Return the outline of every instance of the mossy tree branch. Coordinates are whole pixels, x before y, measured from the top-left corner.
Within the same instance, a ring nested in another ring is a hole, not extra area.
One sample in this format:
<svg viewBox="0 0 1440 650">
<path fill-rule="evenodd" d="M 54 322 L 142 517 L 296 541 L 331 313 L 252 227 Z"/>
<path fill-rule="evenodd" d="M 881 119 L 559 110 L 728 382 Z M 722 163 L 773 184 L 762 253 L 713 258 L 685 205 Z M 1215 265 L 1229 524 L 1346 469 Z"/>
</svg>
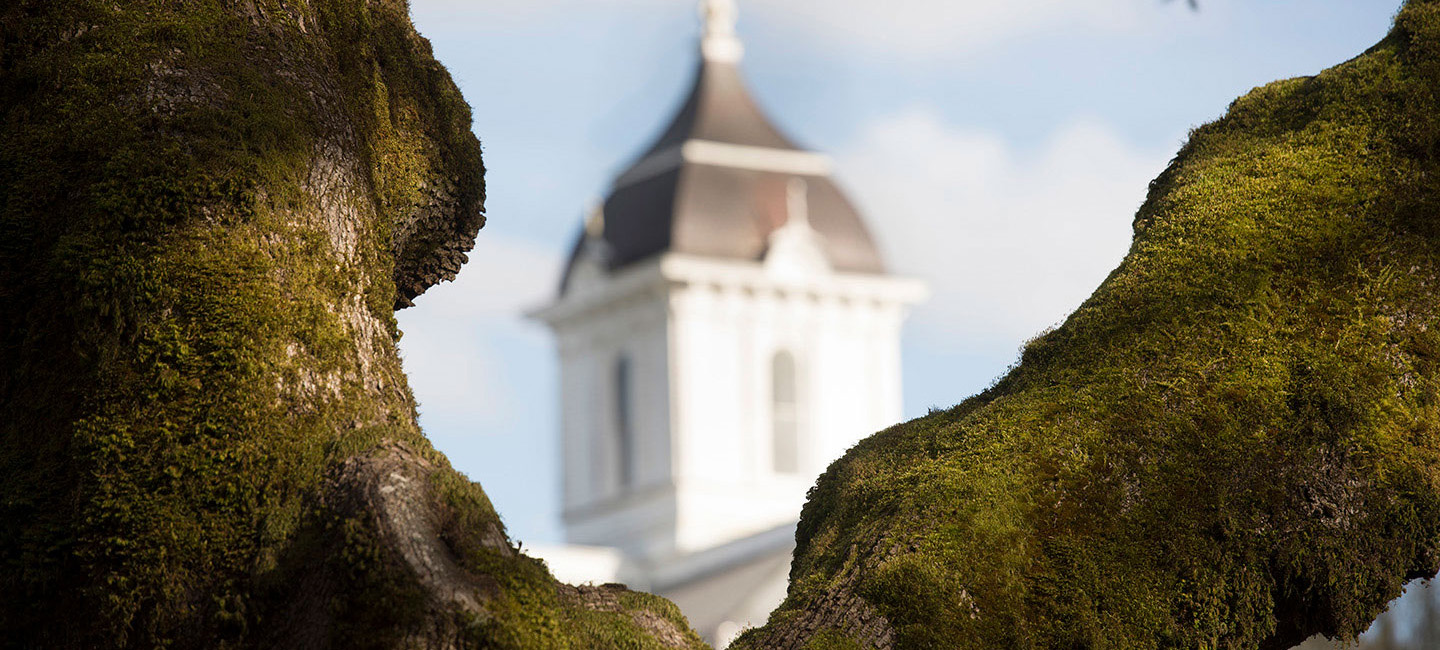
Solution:
<svg viewBox="0 0 1440 650">
<path fill-rule="evenodd" d="M 1276 82 L 1238 99 L 1223 119 L 1195 130 L 1136 215 L 1134 243 L 1125 261 L 1062 326 L 1028 343 L 1017 368 L 986 392 L 955 407 L 884 431 L 858 445 L 824 474 L 804 509 L 788 599 L 766 626 L 739 639 L 744 648 L 1289 648 L 1315 633 L 1352 639 L 1370 625 L 1407 580 L 1435 574 L 1440 558 L 1440 298 L 1440 2 L 1413 0 L 1398 14 L 1392 34 L 1363 55 L 1313 77 Z"/>
</svg>

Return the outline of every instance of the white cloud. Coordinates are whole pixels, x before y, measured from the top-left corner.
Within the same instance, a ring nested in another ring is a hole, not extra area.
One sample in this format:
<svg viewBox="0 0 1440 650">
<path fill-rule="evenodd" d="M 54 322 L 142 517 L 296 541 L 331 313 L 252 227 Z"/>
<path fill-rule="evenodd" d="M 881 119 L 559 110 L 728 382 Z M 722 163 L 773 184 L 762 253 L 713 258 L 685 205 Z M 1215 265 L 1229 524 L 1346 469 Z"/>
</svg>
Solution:
<svg viewBox="0 0 1440 650">
<path fill-rule="evenodd" d="M 1092 292 L 1128 251 L 1133 214 L 1143 200 L 1149 180 L 1161 171 L 1172 152 L 1136 150 L 1099 123 L 1077 122 L 1053 135 L 1037 153 L 1023 154 L 997 135 L 948 127 L 931 110 L 917 109 L 881 121 L 868 128 L 854 145 L 838 157 L 846 180 L 861 202 L 891 264 L 901 272 L 930 280 L 935 297 L 914 314 L 919 333 L 928 344 L 967 349 L 1015 344 L 1062 319 Z"/>
<path fill-rule="evenodd" d="M 417 300 L 416 306 L 397 314 L 403 333 L 401 345 L 406 371 L 428 426 L 470 423 L 475 430 L 506 421 L 516 398 L 506 377 L 502 346 L 519 341 L 539 349 L 544 337 L 538 327 L 523 320 L 522 311 L 543 303 L 556 288 L 562 259 L 554 251 L 513 238 L 482 231 L 470 260 L 455 282 L 435 286 Z"/>
<path fill-rule="evenodd" d="M 453 319 L 501 316 L 513 316 L 542 303 L 557 290 L 562 260 L 554 248 L 482 229 L 467 262 L 456 281 L 442 284 L 432 288 L 417 301 L 417 307 L 401 314 L 424 313 Z"/>
</svg>

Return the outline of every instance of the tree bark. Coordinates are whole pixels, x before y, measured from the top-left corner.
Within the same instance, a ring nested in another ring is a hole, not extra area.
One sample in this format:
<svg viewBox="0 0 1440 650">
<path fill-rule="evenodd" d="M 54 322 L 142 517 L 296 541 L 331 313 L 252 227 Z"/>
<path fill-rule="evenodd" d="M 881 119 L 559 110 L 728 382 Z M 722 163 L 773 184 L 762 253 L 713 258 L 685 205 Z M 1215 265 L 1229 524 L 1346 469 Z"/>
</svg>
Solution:
<svg viewBox="0 0 1440 650">
<path fill-rule="evenodd" d="M 424 440 L 397 352 L 395 311 L 437 282 L 455 278 L 483 223 L 484 171 L 467 104 L 411 23 L 403 0 L 16 0 L 0 13 L 0 648 L 698 647 L 700 642 L 671 603 L 618 588 L 575 588 L 556 583 L 542 564 L 517 552 L 480 487 L 464 479 Z"/>
</svg>

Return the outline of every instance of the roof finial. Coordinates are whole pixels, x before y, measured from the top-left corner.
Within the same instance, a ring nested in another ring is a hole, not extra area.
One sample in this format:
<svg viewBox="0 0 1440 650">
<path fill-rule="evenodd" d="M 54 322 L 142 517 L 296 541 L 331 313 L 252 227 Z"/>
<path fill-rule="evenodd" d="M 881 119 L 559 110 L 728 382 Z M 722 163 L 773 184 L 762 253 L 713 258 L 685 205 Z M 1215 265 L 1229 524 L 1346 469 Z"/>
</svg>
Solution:
<svg viewBox="0 0 1440 650">
<path fill-rule="evenodd" d="M 705 36 L 733 36 L 735 32 L 735 27 L 737 20 L 737 11 L 734 0 L 702 0 L 702 12 L 705 19 Z"/>
<path fill-rule="evenodd" d="M 743 54 L 743 47 L 736 35 L 737 9 L 734 0 L 701 0 L 701 10 L 705 24 L 702 45 L 703 56 L 708 61 L 731 63 L 738 62 Z"/>
</svg>

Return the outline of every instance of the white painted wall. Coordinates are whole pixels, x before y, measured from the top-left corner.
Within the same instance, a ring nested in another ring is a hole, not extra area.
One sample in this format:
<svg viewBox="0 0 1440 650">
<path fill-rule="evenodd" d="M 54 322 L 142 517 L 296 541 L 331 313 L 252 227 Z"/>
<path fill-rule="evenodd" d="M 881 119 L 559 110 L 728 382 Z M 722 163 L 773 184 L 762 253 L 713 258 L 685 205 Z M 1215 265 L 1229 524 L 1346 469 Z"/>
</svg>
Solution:
<svg viewBox="0 0 1440 650">
<path fill-rule="evenodd" d="M 915 282 L 882 277 L 834 274 L 818 268 L 807 277 L 796 277 L 789 266 L 671 256 L 661 264 L 670 282 L 677 497 L 677 548 L 692 552 L 780 525 L 797 517 L 807 490 L 825 467 L 861 438 L 897 422 L 900 417 L 900 329 L 906 305 L 924 294 Z M 800 472 L 791 475 L 774 472 L 771 375 L 774 355 L 786 350 L 796 358 L 800 414 Z"/>
<path fill-rule="evenodd" d="M 897 422 L 901 416 L 900 329 L 908 305 L 924 297 L 924 287 L 915 281 L 879 276 L 833 273 L 801 244 L 774 248 L 794 252 L 795 259 L 768 259 L 763 263 L 670 254 L 609 276 L 593 261 L 583 261 L 563 299 L 537 315 L 553 326 L 560 341 L 565 518 L 570 543 L 619 547 L 645 558 L 701 551 L 796 520 L 807 490 L 825 467 L 861 438 Z M 798 473 L 777 473 L 773 459 L 772 359 L 784 350 L 797 362 L 800 451 Z M 616 470 L 616 364 L 623 354 L 631 362 L 635 484 L 622 487 Z"/>
<path fill-rule="evenodd" d="M 772 241 L 772 254 L 763 263 L 668 254 L 610 275 L 602 269 L 602 251 L 587 251 L 561 300 L 535 315 L 555 329 L 560 349 L 565 525 L 570 546 L 538 549 L 554 570 L 572 582 L 617 580 L 673 598 L 706 638 L 723 646 L 744 626 L 760 624 L 784 596 L 794 529 L 808 489 L 829 464 L 862 438 L 897 422 L 901 416 L 900 333 L 907 308 L 927 293 L 920 282 L 884 276 L 833 273 L 819 253 L 813 231 L 799 221 Z M 782 350 L 795 358 L 800 441 L 798 472 L 774 471 L 772 360 Z M 622 486 L 616 474 L 616 362 L 623 356 L 631 361 L 635 482 Z"/>
<path fill-rule="evenodd" d="M 672 447 L 669 388 L 670 354 L 667 298 L 662 286 L 644 280 L 648 267 L 637 268 L 629 280 L 608 277 L 590 264 L 583 264 L 565 297 L 539 316 L 551 324 L 560 343 L 562 492 L 567 541 L 576 544 L 617 547 L 637 556 L 664 553 L 673 547 Z M 625 485 L 620 477 L 617 367 L 621 358 L 628 358 L 632 385 L 629 392 L 632 429 L 632 482 Z"/>
</svg>

